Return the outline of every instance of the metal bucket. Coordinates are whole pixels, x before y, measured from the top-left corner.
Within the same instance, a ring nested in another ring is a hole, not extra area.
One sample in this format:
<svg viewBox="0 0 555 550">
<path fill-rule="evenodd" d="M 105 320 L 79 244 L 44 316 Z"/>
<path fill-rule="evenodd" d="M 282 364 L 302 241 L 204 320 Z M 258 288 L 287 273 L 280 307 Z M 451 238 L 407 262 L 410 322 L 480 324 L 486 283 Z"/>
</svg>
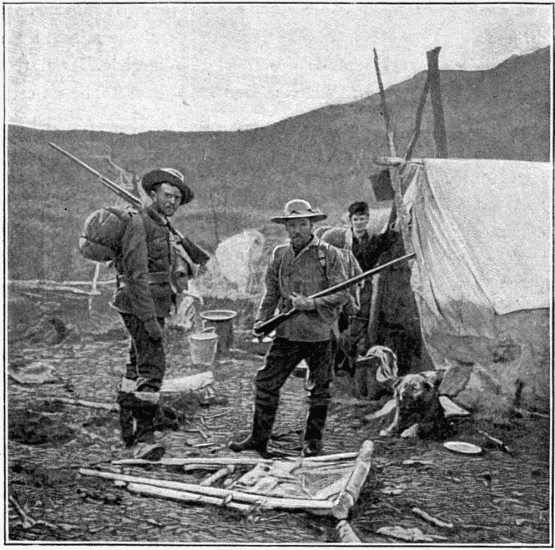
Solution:
<svg viewBox="0 0 555 550">
<path fill-rule="evenodd" d="M 199 333 L 189 335 L 188 337 L 191 360 L 194 365 L 212 366 L 214 363 L 217 349 L 218 337 L 213 326 L 206 329 Z"/>
<path fill-rule="evenodd" d="M 207 311 L 204 311 L 199 314 L 202 319 L 204 324 L 214 328 L 219 337 L 217 349 L 220 354 L 225 356 L 228 355 L 233 345 L 233 319 L 237 316 L 237 312 L 232 310 L 211 310 Z"/>
</svg>

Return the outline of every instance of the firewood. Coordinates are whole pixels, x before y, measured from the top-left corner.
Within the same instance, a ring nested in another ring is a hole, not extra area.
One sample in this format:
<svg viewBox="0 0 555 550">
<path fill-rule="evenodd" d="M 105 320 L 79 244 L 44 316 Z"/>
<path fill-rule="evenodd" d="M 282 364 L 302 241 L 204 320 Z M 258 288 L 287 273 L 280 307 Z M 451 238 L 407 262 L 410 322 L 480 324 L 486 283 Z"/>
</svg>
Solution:
<svg viewBox="0 0 555 550">
<path fill-rule="evenodd" d="M 32 528 L 37 525 L 43 525 L 52 529 L 57 530 L 60 528 L 59 526 L 42 520 L 36 520 L 26 513 L 21 506 L 13 496 L 9 496 L 9 501 L 12 505 L 20 517 L 22 521 L 22 528 L 26 530 Z M 64 530 L 68 530 L 65 527 Z"/>
<path fill-rule="evenodd" d="M 48 399 L 54 401 L 58 401 L 66 404 L 86 407 L 98 409 L 102 409 L 114 412 L 119 412 L 119 405 L 116 403 L 107 403 L 99 402 L 77 399 L 62 397 L 53 396 Z"/>
<path fill-rule="evenodd" d="M 370 469 L 374 446 L 370 440 L 364 441 L 352 472 L 343 490 L 341 491 L 334 504 L 332 512 L 333 516 L 339 519 L 347 519 L 350 510 L 356 502 Z"/>
<path fill-rule="evenodd" d="M 415 508 L 411 508 L 412 512 L 424 519 L 430 523 L 439 527 L 447 528 L 452 530 L 454 527 L 453 523 L 449 522 L 445 522 L 434 517 L 430 515 L 424 511 L 418 508 L 414 507 Z"/>
</svg>

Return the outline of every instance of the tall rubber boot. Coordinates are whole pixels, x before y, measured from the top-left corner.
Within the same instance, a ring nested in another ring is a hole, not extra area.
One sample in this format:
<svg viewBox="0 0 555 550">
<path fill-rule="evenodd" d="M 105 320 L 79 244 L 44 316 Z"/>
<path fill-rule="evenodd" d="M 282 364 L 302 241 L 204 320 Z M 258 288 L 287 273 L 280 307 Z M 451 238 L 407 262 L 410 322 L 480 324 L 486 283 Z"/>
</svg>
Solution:
<svg viewBox="0 0 555 550">
<path fill-rule="evenodd" d="M 263 406 L 256 403 L 253 419 L 253 423 L 251 433 L 246 439 L 237 442 L 232 440 L 227 446 L 234 452 L 240 452 L 248 450 L 253 450 L 257 452 L 264 458 L 271 458 L 272 454 L 267 451 L 267 446 L 269 441 L 277 410 L 277 407 L 271 406 Z"/>
<path fill-rule="evenodd" d="M 317 456 L 323 451 L 322 436 L 327 416 L 328 408 L 328 403 L 321 404 L 310 404 L 307 417 L 301 455 L 304 457 Z"/>
<path fill-rule="evenodd" d="M 162 445 L 155 443 L 154 430 L 154 419 L 159 405 L 151 404 L 145 404 L 135 409 L 134 414 L 137 424 L 137 429 L 135 435 L 135 442 L 133 452 L 133 458 L 156 461 L 160 460 L 165 453 L 165 449 Z"/>
<path fill-rule="evenodd" d="M 118 393 L 117 402 L 119 406 L 119 415 L 121 435 L 123 441 L 126 448 L 132 447 L 135 441 L 135 421 L 133 416 L 132 407 L 129 406 L 132 402 L 132 394 L 120 391 Z"/>
</svg>

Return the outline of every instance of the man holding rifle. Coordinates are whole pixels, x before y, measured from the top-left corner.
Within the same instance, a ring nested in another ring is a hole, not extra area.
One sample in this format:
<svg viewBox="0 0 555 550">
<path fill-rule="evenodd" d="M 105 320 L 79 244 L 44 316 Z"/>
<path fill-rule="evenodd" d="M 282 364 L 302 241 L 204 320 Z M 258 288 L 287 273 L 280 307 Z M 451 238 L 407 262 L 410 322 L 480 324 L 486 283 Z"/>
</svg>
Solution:
<svg viewBox="0 0 555 550">
<path fill-rule="evenodd" d="M 154 443 L 154 418 L 159 405 L 160 390 L 166 366 L 163 338 L 164 320 L 169 315 L 176 296 L 171 280 L 176 255 L 170 244 L 170 232 L 167 219 L 174 215 L 180 205 L 190 202 L 194 197 L 193 191 L 185 182 L 183 174 L 173 169 L 157 169 L 146 174 L 142 179 L 143 188 L 153 203 L 132 216 L 126 227 L 121 244 L 121 254 L 115 259 L 115 266 L 118 273 L 118 285 L 112 306 L 120 313 L 131 338 L 130 355 L 117 400 L 120 407 L 120 419 L 122 439 L 132 457 L 158 461 L 165 452 L 164 446 Z"/>
<path fill-rule="evenodd" d="M 266 275 L 266 290 L 260 306 L 254 328 L 255 332 L 261 324 L 273 317 L 275 311 L 286 312 L 294 308 L 299 313 L 284 320 L 276 329 L 276 336 L 266 356 L 264 366 L 257 372 L 255 381 L 256 389 L 253 423 L 250 435 L 242 441 L 229 443 L 229 448 L 234 451 L 255 450 L 264 458 L 271 456 L 267 449 L 278 406 L 280 390 L 297 365 L 304 359 L 308 365 L 309 373 L 307 385 L 309 407 L 303 439 L 302 456 L 314 456 L 320 454 L 323 448 L 322 437 L 328 410 L 333 361 L 332 350 L 332 332 L 336 331 L 339 312 L 349 299 L 349 293 L 346 288 L 321 298 L 309 296 L 348 280 L 340 250 L 323 242 L 313 235 L 314 223 L 328 217 L 304 200 L 296 199 L 285 204 L 283 216 L 274 217 L 271 221 L 284 225 L 290 239 L 288 244 L 278 246 L 274 251 Z"/>
</svg>

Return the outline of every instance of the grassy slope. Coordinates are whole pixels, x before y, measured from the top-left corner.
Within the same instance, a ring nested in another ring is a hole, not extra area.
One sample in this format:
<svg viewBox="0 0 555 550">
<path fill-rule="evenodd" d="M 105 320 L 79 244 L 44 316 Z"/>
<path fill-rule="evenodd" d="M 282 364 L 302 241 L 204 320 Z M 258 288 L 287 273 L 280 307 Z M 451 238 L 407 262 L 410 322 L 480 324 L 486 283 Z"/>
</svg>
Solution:
<svg viewBox="0 0 555 550">
<path fill-rule="evenodd" d="M 259 227 L 290 198 L 303 197 L 328 211 L 335 222 L 349 202 L 363 198 L 373 200 L 368 176 L 377 171 L 371 158 L 387 153 L 378 95 L 374 95 L 359 101 L 326 107 L 262 128 L 237 132 L 149 132 L 133 135 L 83 131 L 44 131 L 14 126 L 8 127 L 8 147 L 9 277 L 15 279 L 41 278 L 64 279 L 89 278 L 93 266 L 80 258 L 75 246 L 83 221 L 91 210 L 114 203 L 114 197 L 83 170 L 49 147 L 47 142 L 54 141 L 113 180 L 119 177 L 107 160 L 108 155 L 118 166 L 138 176 L 155 166 L 172 166 L 183 170 L 196 190 L 197 199 L 177 217 L 176 224 L 211 251 L 217 244 L 216 231 L 220 240 L 246 227 Z M 550 82 L 549 50 L 543 49 L 526 56 L 514 57 L 489 71 L 442 71 L 441 81 L 450 157 L 549 160 Z M 395 121 L 398 149 L 403 152 L 412 132 L 415 112 L 426 75 L 421 72 L 413 78 L 389 88 L 386 95 Z M 414 156 L 434 156 L 431 109 L 427 104 L 421 134 Z M 264 232 L 275 234 L 277 228 L 266 225 Z"/>
</svg>

